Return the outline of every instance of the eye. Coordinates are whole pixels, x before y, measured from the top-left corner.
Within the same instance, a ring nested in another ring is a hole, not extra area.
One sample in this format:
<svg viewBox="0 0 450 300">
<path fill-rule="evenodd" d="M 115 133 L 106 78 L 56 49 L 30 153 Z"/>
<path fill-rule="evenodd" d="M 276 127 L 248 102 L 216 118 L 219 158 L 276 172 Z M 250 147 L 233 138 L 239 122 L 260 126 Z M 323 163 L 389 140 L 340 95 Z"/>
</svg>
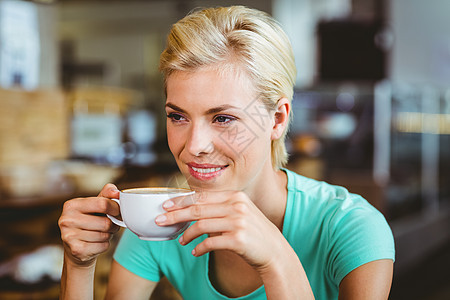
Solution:
<svg viewBox="0 0 450 300">
<path fill-rule="evenodd" d="M 231 116 L 225 115 L 219 115 L 214 118 L 214 122 L 222 124 L 226 124 L 231 122 L 235 120 L 236 120 L 236 118 Z"/>
<path fill-rule="evenodd" d="M 182 115 L 178 113 L 174 113 L 172 112 L 167 114 L 167 118 L 171 119 L 172 122 L 181 122 L 186 121 L 186 118 Z"/>
</svg>

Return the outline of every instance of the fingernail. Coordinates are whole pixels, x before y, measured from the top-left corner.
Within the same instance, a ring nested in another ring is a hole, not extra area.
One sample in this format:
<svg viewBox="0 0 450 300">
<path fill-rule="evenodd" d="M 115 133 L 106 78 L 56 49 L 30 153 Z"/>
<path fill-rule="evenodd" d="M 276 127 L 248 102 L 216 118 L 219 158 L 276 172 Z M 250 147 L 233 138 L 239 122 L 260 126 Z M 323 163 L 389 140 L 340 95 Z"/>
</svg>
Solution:
<svg viewBox="0 0 450 300">
<path fill-rule="evenodd" d="M 170 200 L 167 201 L 163 203 L 163 208 L 170 208 L 174 206 L 174 202 Z"/>
<path fill-rule="evenodd" d="M 184 245 L 184 242 L 183 237 L 182 235 L 179 239 L 179 243 L 182 245 Z"/>
<path fill-rule="evenodd" d="M 194 248 L 191 253 L 192 253 L 193 256 L 196 256 L 196 252 Z"/>
<path fill-rule="evenodd" d="M 166 221 L 167 219 L 168 218 L 164 215 L 160 215 L 156 217 L 155 220 L 156 223 L 162 223 Z"/>
</svg>

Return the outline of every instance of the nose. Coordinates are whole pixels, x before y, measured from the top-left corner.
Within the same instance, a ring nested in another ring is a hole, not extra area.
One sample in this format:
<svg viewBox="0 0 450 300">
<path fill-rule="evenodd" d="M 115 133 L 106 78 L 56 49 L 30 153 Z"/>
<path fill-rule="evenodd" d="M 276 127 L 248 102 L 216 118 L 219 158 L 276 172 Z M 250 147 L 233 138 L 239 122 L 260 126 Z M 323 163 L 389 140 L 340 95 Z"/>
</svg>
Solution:
<svg viewBox="0 0 450 300">
<path fill-rule="evenodd" d="M 207 126 L 203 126 L 202 124 L 193 124 L 190 129 L 187 139 L 186 144 L 186 148 L 189 153 L 194 156 L 199 156 L 212 153 L 214 149 L 214 145 L 211 132 L 208 130 Z"/>
</svg>

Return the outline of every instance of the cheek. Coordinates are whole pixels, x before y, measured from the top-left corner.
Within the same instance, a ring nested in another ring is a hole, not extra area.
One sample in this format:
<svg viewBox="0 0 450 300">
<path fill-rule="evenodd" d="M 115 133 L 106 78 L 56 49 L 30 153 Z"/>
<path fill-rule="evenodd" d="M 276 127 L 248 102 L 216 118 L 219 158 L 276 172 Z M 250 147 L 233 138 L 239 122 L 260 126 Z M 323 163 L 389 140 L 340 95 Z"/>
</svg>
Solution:
<svg viewBox="0 0 450 300">
<path fill-rule="evenodd" d="M 259 138 L 256 132 L 246 125 L 241 123 L 237 123 L 224 130 L 220 132 L 216 139 L 216 144 L 220 143 L 222 151 L 229 153 L 234 156 L 239 156 L 245 153 Z"/>
<path fill-rule="evenodd" d="M 182 136 L 178 131 L 174 129 L 169 125 L 167 127 L 167 138 L 169 149 L 176 158 L 177 154 L 181 151 L 183 143 Z"/>
<path fill-rule="evenodd" d="M 259 128 L 254 130 L 255 134 L 247 136 L 247 141 L 245 147 L 241 153 L 241 157 L 254 162 L 267 160 L 266 159 L 271 156 L 271 147 L 272 141 L 270 135 L 272 134 L 268 131 L 264 131 Z"/>
</svg>

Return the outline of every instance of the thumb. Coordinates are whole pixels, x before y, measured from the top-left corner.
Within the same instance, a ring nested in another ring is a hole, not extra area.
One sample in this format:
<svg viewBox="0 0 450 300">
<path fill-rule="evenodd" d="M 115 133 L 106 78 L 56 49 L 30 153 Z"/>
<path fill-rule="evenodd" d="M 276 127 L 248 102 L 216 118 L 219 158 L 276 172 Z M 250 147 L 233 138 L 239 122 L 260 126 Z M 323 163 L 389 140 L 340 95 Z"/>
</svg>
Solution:
<svg viewBox="0 0 450 300">
<path fill-rule="evenodd" d="M 119 192 L 120 192 L 116 186 L 114 184 L 108 183 L 103 187 L 98 196 L 100 197 L 109 198 L 119 198 Z"/>
</svg>

